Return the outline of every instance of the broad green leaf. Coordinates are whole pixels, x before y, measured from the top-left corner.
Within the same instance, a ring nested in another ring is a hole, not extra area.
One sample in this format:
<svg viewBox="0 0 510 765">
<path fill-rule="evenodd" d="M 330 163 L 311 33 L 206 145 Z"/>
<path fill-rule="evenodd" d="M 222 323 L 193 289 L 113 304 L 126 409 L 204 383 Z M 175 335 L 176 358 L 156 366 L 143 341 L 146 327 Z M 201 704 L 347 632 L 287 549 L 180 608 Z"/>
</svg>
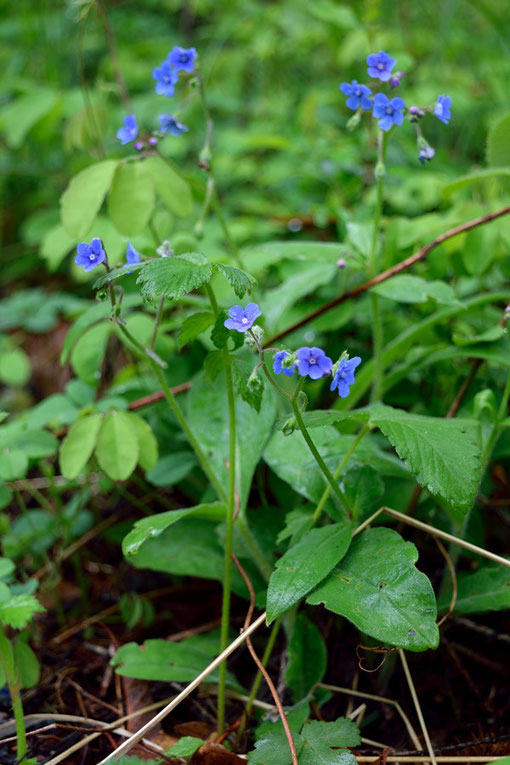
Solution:
<svg viewBox="0 0 510 765">
<path fill-rule="evenodd" d="M 301 263 L 306 261 L 328 263 L 334 264 L 342 254 L 342 249 L 337 244 L 311 241 L 301 241 L 299 242 L 270 242 L 241 250 L 241 256 L 244 267 L 251 273 L 258 274 L 269 266 L 289 258 L 294 263 Z"/>
<path fill-rule="evenodd" d="M 39 555 L 45 552 L 55 542 L 57 535 L 56 523 L 55 518 L 51 516 L 44 510 L 29 510 L 15 519 L 10 528 L 2 537 L 2 543 L 4 554 L 14 558 L 24 555 L 29 550 L 32 554 Z"/>
<path fill-rule="evenodd" d="M 40 666 L 37 658 L 28 644 L 21 639 L 17 639 L 14 643 L 13 648 L 14 661 L 19 677 L 22 688 L 30 688 L 34 686 L 39 682 L 40 674 Z"/>
<path fill-rule="evenodd" d="M 267 620 L 268 624 L 295 604 L 327 576 L 337 563 L 342 559 L 349 547 L 352 529 L 349 523 L 339 523 L 311 530 L 278 561 L 270 580 L 267 595 Z"/>
<path fill-rule="evenodd" d="M 79 410 L 65 394 L 60 393 L 49 396 L 30 410 L 27 415 L 27 426 L 31 429 L 36 429 L 49 424 L 56 428 L 71 424 L 76 420 Z"/>
<path fill-rule="evenodd" d="M 46 430 L 38 429 L 29 430 L 21 426 L 20 428 L 16 422 L 0 430 L 0 448 L 7 447 L 13 450 L 21 450 L 30 458 L 38 459 L 51 456 L 55 454 L 58 448 L 58 439 Z"/>
<path fill-rule="evenodd" d="M 203 332 L 214 323 L 214 314 L 211 312 L 198 312 L 186 318 L 179 331 L 178 340 L 178 347 L 181 349 Z"/>
<path fill-rule="evenodd" d="M 0 480 L 9 481 L 24 478 L 28 468 L 28 458 L 26 452 L 18 449 L 12 449 L 4 448 L 0 453 Z"/>
<path fill-rule="evenodd" d="M 110 663 L 120 675 L 139 679 L 166 682 L 190 682 L 201 672 L 206 668 L 219 651 L 219 638 L 217 642 L 217 647 L 211 651 L 210 640 L 198 641 L 192 638 L 176 642 L 160 639 L 147 640 L 141 645 L 133 642 L 121 646 Z M 237 690 L 241 688 L 231 674 L 227 673 L 227 683 L 229 687 Z M 216 669 L 208 678 L 208 682 L 218 682 L 219 676 Z"/>
<path fill-rule="evenodd" d="M 154 469 L 158 460 L 158 443 L 150 426 L 141 416 L 129 412 L 128 416 L 131 424 L 135 431 L 138 439 L 139 449 L 139 463 L 142 468 L 147 471 Z"/>
<path fill-rule="evenodd" d="M 422 303 L 432 299 L 441 304 L 446 304 L 457 303 L 458 301 L 452 288 L 444 282 L 440 281 L 428 281 L 419 277 L 407 274 L 400 274 L 372 288 L 372 291 L 381 296 L 398 302 L 409 303 Z"/>
<path fill-rule="evenodd" d="M 294 268 L 293 274 L 284 280 L 280 286 L 266 291 L 264 296 L 261 300 L 261 307 L 265 321 L 272 326 L 276 326 L 279 319 L 299 300 L 312 292 L 318 287 L 331 282 L 338 270 L 336 264 L 326 263 L 318 261 L 300 264 Z"/>
<path fill-rule="evenodd" d="M 71 353 L 70 360 L 71 365 L 76 375 L 84 382 L 89 385 L 97 385 L 100 375 L 100 370 L 104 357 L 108 340 L 113 330 L 113 326 L 109 323 L 101 323 L 93 326 L 80 337 L 73 348 Z"/>
<path fill-rule="evenodd" d="M 506 112 L 500 119 L 499 118 L 489 131 L 487 139 L 487 161 L 490 166 L 495 167 L 505 167 L 510 165 L 510 112 Z"/>
<path fill-rule="evenodd" d="M 214 263 L 214 268 L 222 274 L 227 280 L 235 293 L 239 298 L 243 298 L 246 293 L 250 292 L 256 280 L 239 268 L 231 265 L 218 263 Z"/>
<path fill-rule="evenodd" d="M 105 416 L 98 434 L 95 454 L 100 465 L 107 475 L 114 480 L 124 480 L 129 477 L 137 465 L 139 454 L 139 446 L 138 433 L 129 414 L 121 411 L 114 411 Z"/>
<path fill-rule="evenodd" d="M 13 348 L 9 350 L 2 350 L 0 357 L 0 381 L 7 385 L 17 387 L 25 385 L 28 381 L 30 377 L 31 371 L 30 363 L 29 359 L 23 350 L 19 348 Z"/>
<path fill-rule="evenodd" d="M 32 91 L 17 98 L 4 107 L 0 113 L 0 130 L 4 133 L 7 143 L 11 148 L 16 149 L 22 145 L 28 132 L 34 125 L 54 108 L 60 99 L 59 93 L 38 85 L 37 89 Z"/>
<path fill-rule="evenodd" d="M 457 576 L 457 583 L 458 589 L 454 612 L 467 614 L 510 609 L 510 569 L 504 566 L 492 567 L 484 566 L 474 573 L 460 572 Z M 438 606 L 439 611 L 446 611 L 450 604 L 450 596 L 442 598 Z"/>
<path fill-rule="evenodd" d="M 416 546 L 403 540 L 394 530 L 378 527 L 363 532 L 355 537 L 346 556 L 330 575 L 307 599 L 307 603 L 314 605 L 322 604 L 328 609 L 347 618 L 360 630 L 381 642 L 415 651 L 438 647 L 439 635 L 436 623 L 436 603 L 433 589 L 427 577 L 413 566 L 418 558 Z"/>
<path fill-rule="evenodd" d="M 174 510 L 144 518 L 136 522 L 134 528 L 124 539 L 122 545 L 123 553 L 127 558 L 137 554 L 145 542 L 158 536 L 170 526 L 184 518 L 194 517 L 218 521 L 226 520 L 226 506 L 220 502 L 210 504 L 201 504 L 194 507 L 181 510 Z"/>
<path fill-rule="evenodd" d="M 354 721 L 344 718 L 340 718 L 333 722 L 314 721 L 304 724 L 301 734 L 304 740 L 304 745 L 299 758 L 300 765 L 355 765 L 356 761 L 355 756 L 344 747 L 359 746 L 361 740 L 359 731 Z"/>
<path fill-rule="evenodd" d="M 4 557 L 0 557 L 0 579 L 3 579 L 11 574 L 15 569 L 15 565 L 13 561 L 8 558 Z"/>
<path fill-rule="evenodd" d="M 81 239 L 86 235 L 102 205 L 105 196 L 110 186 L 113 176 L 118 164 L 118 160 L 105 160 L 86 168 L 74 176 L 60 200 L 61 208 L 61 216 L 63 225 L 68 234 L 76 239 Z"/>
<path fill-rule="evenodd" d="M 7 602 L 11 597 L 11 592 L 8 586 L 4 582 L 0 582 L 0 603 Z"/>
<path fill-rule="evenodd" d="M 412 414 L 380 404 L 370 407 L 370 418 L 388 438 L 415 477 L 419 484 L 426 487 L 432 494 L 438 494 L 457 507 L 467 512 L 475 497 L 481 475 L 480 454 L 477 442 L 477 425 L 475 421 L 429 417 Z"/>
<path fill-rule="evenodd" d="M 228 435 L 229 431 L 226 387 L 223 375 L 218 376 L 212 385 L 208 384 L 200 374 L 195 379 L 188 395 L 188 423 L 210 461 L 211 467 L 222 485 L 227 486 L 228 474 L 226 463 L 228 459 L 229 441 Z M 260 413 L 256 412 L 245 402 L 236 397 L 236 481 L 242 506 L 246 504 L 251 485 L 252 477 L 273 424 L 275 415 L 275 403 L 271 392 L 267 390 L 263 397 Z"/>
<path fill-rule="evenodd" d="M 315 506 L 310 505 L 307 509 L 300 507 L 287 513 L 285 517 L 285 526 L 278 535 L 277 540 L 277 544 L 281 544 L 285 539 L 290 538 L 299 541 L 303 535 L 311 527 L 311 520 Z"/>
<path fill-rule="evenodd" d="M 40 249 L 40 255 L 46 262 L 47 266 L 50 271 L 55 271 L 66 256 L 76 246 L 76 237 L 69 234 L 62 224 L 58 224 L 46 232 L 41 242 Z"/>
<path fill-rule="evenodd" d="M 60 448 L 59 460 L 61 472 L 66 478 L 71 480 L 75 478 L 83 471 L 89 460 L 93 452 L 102 420 L 101 414 L 91 414 L 77 420 L 71 427 Z"/>
<path fill-rule="evenodd" d="M 361 520 L 368 516 L 370 512 L 374 510 L 374 504 L 383 496 L 385 486 L 378 472 L 368 465 L 364 465 L 360 466 L 349 463 L 345 473 L 343 473 L 340 479 L 342 488 L 352 514 L 354 521 Z M 356 460 L 355 454 L 352 461 Z"/>
<path fill-rule="evenodd" d="M 190 187 L 188 183 L 177 171 L 170 162 L 165 160 L 161 157 L 150 157 L 144 160 L 143 164 L 152 178 L 156 192 L 168 209 L 176 215 L 180 217 L 186 217 L 192 214 L 193 210 L 193 199 Z"/>
<path fill-rule="evenodd" d="M 305 698 L 315 684 L 322 681 L 327 667 L 327 650 L 321 634 L 317 628 L 307 617 L 304 613 L 299 613 L 288 644 L 288 662 L 285 674 L 285 681 L 287 686 L 291 691 L 296 701 Z"/>
<path fill-rule="evenodd" d="M 189 451 L 178 451 L 161 457 L 155 467 L 146 474 L 146 479 L 151 483 L 157 486 L 171 486 L 177 483 L 187 476 L 197 463 L 194 453 Z"/>
<path fill-rule="evenodd" d="M 447 197 L 460 190 L 470 185 L 500 177 L 510 176 L 510 168 L 496 167 L 494 168 L 482 169 L 461 177 L 454 181 L 447 183 L 443 188 L 443 195 Z"/>
<path fill-rule="evenodd" d="M 205 742 L 204 740 L 191 736 L 184 736 L 175 744 L 163 753 L 168 757 L 173 758 L 187 758 L 192 756 Z"/>
<path fill-rule="evenodd" d="M 267 729 L 265 735 L 257 739 L 255 743 L 255 749 L 248 753 L 248 761 L 249 765 L 291 765 L 292 760 L 287 739 L 285 734 L 282 728 L 275 726 L 274 730 Z M 292 731 L 295 748 L 299 759 L 304 745 L 304 740 L 299 734 Z"/>
<path fill-rule="evenodd" d="M 40 612 L 46 611 L 36 598 L 32 595 L 13 595 L 9 600 L 0 604 L 0 622 L 5 626 L 9 626 L 15 629 L 23 629 L 31 619 L 34 614 Z"/>
<path fill-rule="evenodd" d="M 307 428 L 321 427 L 325 425 L 331 425 L 348 420 L 355 422 L 364 423 L 368 422 L 369 418 L 369 414 L 367 410 L 349 411 L 342 411 L 334 410 L 315 410 L 304 412 L 302 416 Z M 276 424 L 282 428 L 286 421 L 286 418 L 281 418 Z"/>
<path fill-rule="evenodd" d="M 170 299 L 177 299 L 208 282 L 212 274 L 212 266 L 204 257 L 193 253 L 185 255 L 158 259 L 146 263 L 144 268 L 139 271 L 137 283 L 141 285 L 141 291 L 143 296 L 148 299 L 164 296 Z"/>
<path fill-rule="evenodd" d="M 140 161 L 120 162 L 115 172 L 108 196 L 108 215 L 119 232 L 125 236 L 134 237 L 143 231 L 150 219 L 154 208 L 154 186 L 152 178 L 145 163 Z"/>
</svg>

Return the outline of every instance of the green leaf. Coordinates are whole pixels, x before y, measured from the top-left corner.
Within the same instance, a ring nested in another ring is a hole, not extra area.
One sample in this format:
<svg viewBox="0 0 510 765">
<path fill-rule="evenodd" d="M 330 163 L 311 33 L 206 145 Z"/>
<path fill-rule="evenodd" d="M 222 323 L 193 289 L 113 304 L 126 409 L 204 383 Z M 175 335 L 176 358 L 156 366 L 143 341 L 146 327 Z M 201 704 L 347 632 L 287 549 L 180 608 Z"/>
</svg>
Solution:
<svg viewBox="0 0 510 765">
<path fill-rule="evenodd" d="M 30 688 L 34 686 L 39 682 L 40 676 L 40 666 L 37 658 L 28 644 L 21 639 L 17 639 L 14 643 L 13 648 L 13 653 L 15 665 L 19 675 L 20 683 L 22 688 Z"/>
<path fill-rule="evenodd" d="M 366 410 L 350 411 L 328 410 L 311 410 L 303 413 L 302 417 L 307 428 L 321 427 L 325 425 L 331 425 L 348 420 L 355 422 L 364 423 L 368 422 L 370 413 Z M 283 427 L 288 418 L 282 418 L 277 422 L 277 426 Z"/>
<path fill-rule="evenodd" d="M 112 181 L 113 176 L 118 164 L 118 160 L 105 160 L 86 168 L 74 176 L 60 200 L 61 208 L 61 217 L 63 225 L 68 234 L 76 239 L 82 239 L 88 232 L 101 206 Z"/>
<path fill-rule="evenodd" d="M 226 506 L 220 502 L 210 504 L 202 504 L 182 510 L 174 510 L 144 518 L 136 522 L 134 528 L 124 539 L 122 543 L 123 554 L 128 558 L 138 553 L 142 545 L 150 539 L 154 539 L 173 524 L 182 519 L 192 517 L 221 521 L 225 520 L 226 514 Z"/>
<path fill-rule="evenodd" d="M 10 350 L 2 350 L 0 357 L 0 381 L 7 385 L 17 387 L 25 385 L 30 378 L 31 371 L 30 362 L 27 356 L 23 350 L 19 348 L 14 348 Z"/>
<path fill-rule="evenodd" d="M 447 197 L 460 190 L 470 185 L 503 176 L 510 176 L 510 168 L 496 167 L 494 168 L 484 169 L 462 176 L 454 181 L 447 183 L 442 190 L 443 196 Z"/>
<path fill-rule="evenodd" d="M 403 540 L 394 530 L 378 527 L 361 532 L 352 542 L 347 555 L 330 575 L 307 599 L 307 603 L 314 605 L 324 604 L 326 608 L 349 619 L 358 629 L 379 641 L 414 651 L 438 647 L 439 635 L 436 623 L 436 603 L 433 589 L 427 577 L 416 569 L 414 564 L 418 558 L 416 546 Z"/>
<path fill-rule="evenodd" d="M 179 217 L 186 217 L 192 214 L 193 210 L 193 198 L 191 192 L 190 186 L 177 171 L 170 162 L 160 157 L 150 157 L 144 160 L 143 165 L 148 171 L 153 180 L 154 186 L 158 195 L 169 210 Z"/>
<path fill-rule="evenodd" d="M 75 374 L 84 382 L 89 385 L 97 385 L 100 374 L 100 370 L 104 357 L 108 340 L 113 331 L 113 326 L 109 323 L 102 323 L 92 327 L 79 338 L 71 353 L 70 362 Z"/>
<path fill-rule="evenodd" d="M 474 500 L 481 475 L 480 454 L 477 442 L 477 422 L 466 420 L 436 418 L 412 414 L 380 404 L 370 407 L 370 418 L 388 438 L 415 477 L 419 484 L 426 487 L 432 494 L 439 494 L 450 503 L 466 512 Z"/>
<path fill-rule="evenodd" d="M 251 291 L 252 287 L 257 282 L 254 278 L 242 270 L 234 266 L 220 263 L 214 263 L 212 266 L 226 278 L 235 293 L 239 298 L 243 298 L 246 293 Z"/>
<path fill-rule="evenodd" d="M 372 291 L 381 296 L 398 302 L 409 303 L 423 303 L 432 298 L 441 304 L 450 304 L 458 302 L 453 289 L 447 283 L 440 281 L 430 281 L 411 275 L 405 274 L 401 274 L 373 287 Z"/>
<path fill-rule="evenodd" d="M 454 612 L 466 614 L 510 609 L 510 570 L 503 566 L 493 567 L 485 566 L 473 573 L 460 572 L 457 576 L 457 583 L 458 589 Z M 437 609 L 441 612 L 447 610 L 450 604 L 450 596 L 441 599 Z"/>
<path fill-rule="evenodd" d="M 15 423 L 0 430 L 0 446 L 23 451 L 27 457 L 38 459 L 54 455 L 58 448 L 58 439 L 47 431 L 40 429 L 29 430 L 19 426 L 18 423 Z"/>
<path fill-rule="evenodd" d="M 160 459 L 155 467 L 146 474 L 147 481 L 157 486 L 171 486 L 177 483 L 187 476 L 197 463 L 196 457 L 193 452 L 185 451 L 178 452 L 167 454 Z"/>
<path fill-rule="evenodd" d="M 3 550 L 6 555 L 16 558 L 25 554 L 29 551 L 35 555 L 40 555 L 54 543 L 57 535 L 55 519 L 43 510 L 28 510 L 27 512 L 17 517 L 13 522 L 9 531 L 3 535 L 2 540 Z"/>
<path fill-rule="evenodd" d="M 141 233 L 149 221 L 154 208 L 154 184 L 144 161 L 120 162 L 115 172 L 108 196 L 108 215 L 119 232 L 128 237 L 134 237 Z"/>
<path fill-rule="evenodd" d="M 0 127 L 5 136 L 7 144 L 13 149 L 21 147 L 29 130 L 40 120 L 54 108 L 60 99 L 58 92 L 39 86 L 35 89 L 19 97 L 3 108 L 0 114 Z"/>
<path fill-rule="evenodd" d="M 248 753 L 248 761 L 249 765 L 291 765 L 292 760 L 286 736 L 283 730 L 276 726 L 274 730 L 268 729 L 264 736 L 258 739 L 255 743 L 255 749 Z M 304 741 L 300 735 L 292 731 L 293 738 L 297 754 L 299 758 L 304 745 Z"/>
<path fill-rule="evenodd" d="M 315 625 L 311 623 L 304 613 L 299 613 L 288 644 L 288 662 L 285 677 L 286 685 L 291 691 L 296 701 L 305 698 L 315 684 L 322 681 L 327 667 L 327 651 L 321 634 Z"/>
<path fill-rule="evenodd" d="M 56 428 L 71 424 L 76 420 L 79 410 L 65 394 L 56 394 L 49 396 L 34 407 L 27 414 L 27 426 L 31 429 L 36 429 L 49 424 Z"/>
<path fill-rule="evenodd" d="M 0 452 L 0 478 L 6 481 L 10 481 L 23 478 L 25 477 L 28 467 L 28 455 L 23 451 L 15 449 L 5 449 Z"/>
<path fill-rule="evenodd" d="M 268 267 L 285 259 L 289 259 L 294 263 L 310 262 L 317 263 L 328 263 L 335 264 L 342 253 L 338 244 L 312 241 L 287 242 L 278 241 L 269 242 L 242 250 L 241 255 L 243 264 L 250 273 L 259 273 Z"/>
<path fill-rule="evenodd" d="M 253 364 L 234 357 L 232 365 L 232 370 L 236 391 L 240 396 L 246 402 L 258 412 L 260 411 L 264 389 L 264 382 L 258 375 L 252 376 L 253 370 Z"/>
<path fill-rule="evenodd" d="M 10 558 L 0 557 L 0 579 L 3 579 L 11 574 L 15 569 L 15 564 Z"/>
<path fill-rule="evenodd" d="M 40 612 L 46 611 L 36 598 L 32 595 L 13 595 L 10 600 L 0 604 L 0 622 L 5 626 L 9 626 L 15 629 L 23 629 L 31 619 L 34 614 Z"/>
<path fill-rule="evenodd" d="M 76 237 L 69 234 L 62 224 L 57 224 L 45 233 L 40 246 L 40 255 L 46 262 L 47 266 L 50 271 L 55 271 L 70 251 L 73 250 L 76 244 Z"/>
<path fill-rule="evenodd" d="M 490 166 L 495 167 L 505 167 L 510 165 L 510 112 L 507 112 L 493 125 L 488 134 L 487 141 L 487 161 Z"/>
<path fill-rule="evenodd" d="M 114 480 L 126 480 L 131 474 L 137 465 L 139 454 L 139 446 L 138 433 L 129 414 L 121 411 L 115 411 L 108 414 L 104 419 L 98 434 L 95 454 L 100 465 L 107 475 Z"/>
<path fill-rule="evenodd" d="M 295 267 L 292 274 L 286 278 L 280 286 L 266 291 L 261 303 L 261 309 L 265 320 L 268 325 L 277 326 L 277 322 L 283 317 L 286 312 L 302 298 L 312 292 L 318 287 L 332 282 L 338 270 L 337 265 L 318 261 L 301 264 L 299 268 Z"/>
<path fill-rule="evenodd" d="M 60 449 L 59 459 L 60 469 L 65 478 L 71 480 L 75 478 L 83 471 L 91 456 L 95 446 L 98 433 L 101 425 L 102 419 L 101 415 L 97 414 L 91 414 L 77 420 L 70 428 L 66 437 L 62 443 Z"/>
<path fill-rule="evenodd" d="M 212 274 L 212 267 L 203 256 L 194 253 L 190 253 L 185 255 L 162 258 L 147 262 L 139 273 L 137 283 L 141 284 L 141 291 L 143 296 L 148 299 L 164 296 L 167 298 L 175 300 L 208 282 Z"/>
<path fill-rule="evenodd" d="M 278 616 L 295 604 L 327 576 L 337 563 L 342 559 L 349 547 L 352 530 L 350 524 L 339 523 L 311 530 L 277 562 L 276 568 L 270 579 L 267 595 L 267 623 L 269 624 Z"/>
<path fill-rule="evenodd" d="M 353 754 L 345 749 L 345 747 L 358 746 L 361 742 L 359 730 L 353 721 L 345 718 L 340 718 L 333 722 L 313 721 L 305 724 L 301 733 L 304 740 L 304 745 L 299 759 L 300 765 L 355 765 L 356 760 Z"/>
<path fill-rule="evenodd" d="M 173 758 L 182 758 L 191 757 L 205 742 L 201 739 L 191 736 L 184 736 L 175 744 L 163 753 L 168 757 Z"/>
<path fill-rule="evenodd" d="M 129 412 L 128 416 L 131 424 L 134 428 L 138 439 L 139 451 L 139 463 L 142 468 L 147 471 L 154 469 L 158 461 L 158 443 L 150 426 L 141 416 Z"/>
<path fill-rule="evenodd" d="M 341 484 L 354 520 L 367 517 L 374 508 L 374 504 L 384 495 L 384 483 L 378 473 L 371 467 L 367 465 L 351 465 L 341 477 Z"/>
<path fill-rule="evenodd" d="M 203 332 L 216 321 L 212 312 L 198 312 L 186 318 L 179 331 L 178 338 L 178 347 L 181 349 Z"/>
</svg>

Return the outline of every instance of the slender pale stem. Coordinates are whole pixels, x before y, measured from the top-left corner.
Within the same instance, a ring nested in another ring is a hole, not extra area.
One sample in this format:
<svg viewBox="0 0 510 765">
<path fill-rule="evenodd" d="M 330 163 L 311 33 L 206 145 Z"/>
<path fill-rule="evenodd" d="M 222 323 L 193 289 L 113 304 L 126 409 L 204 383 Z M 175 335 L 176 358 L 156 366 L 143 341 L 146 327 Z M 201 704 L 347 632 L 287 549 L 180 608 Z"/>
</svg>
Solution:
<svg viewBox="0 0 510 765">
<path fill-rule="evenodd" d="M 371 400 L 376 401 L 380 400 L 382 395 L 382 382 L 384 369 L 383 362 L 383 348 L 384 342 L 382 321 L 378 295 L 370 291 L 370 297 L 372 312 L 372 323 L 374 370 Z M 384 187 L 384 179 L 385 169 L 384 164 L 386 140 L 386 134 L 379 129 L 378 138 L 378 159 L 376 167 L 376 174 L 377 192 L 369 266 L 370 278 L 376 277 L 377 267 L 376 261 L 378 245 L 380 224 L 382 212 Z"/>
<path fill-rule="evenodd" d="M 0 660 L 11 695 L 12 705 L 15 720 L 17 743 L 17 754 L 19 765 L 25 761 L 25 756 L 27 751 L 26 732 L 23 709 L 20 693 L 20 685 L 17 671 L 15 666 L 12 647 L 2 627 L 0 625 Z"/>
<path fill-rule="evenodd" d="M 163 296 L 161 296 L 157 311 L 155 317 L 154 325 L 149 347 L 152 351 L 153 350 L 162 316 L 165 298 L 163 294 Z"/>
</svg>

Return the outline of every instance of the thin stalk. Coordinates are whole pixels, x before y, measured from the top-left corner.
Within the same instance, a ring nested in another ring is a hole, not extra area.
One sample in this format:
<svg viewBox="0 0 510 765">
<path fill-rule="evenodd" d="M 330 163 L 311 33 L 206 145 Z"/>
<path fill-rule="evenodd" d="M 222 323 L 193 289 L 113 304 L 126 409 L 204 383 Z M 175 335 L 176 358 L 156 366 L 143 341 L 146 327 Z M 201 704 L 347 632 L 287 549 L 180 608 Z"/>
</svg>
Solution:
<svg viewBox="0 0 510 765">
<path fill-rule="evenodd" d="M 335 483 L 338 483 L 338 480 L 345 466 L 362 439 L 371 429 L 369 425 L 365 424 L 358 434 L 339 464 L 333 476 Z M 312 518 L 311 524 L 312 528 L 318 521 L 331 492 L 331 485 L 328 484 L 321 497 Z"/>
<path fill-rule="evenodd" d="M 27 750 L 26 732 L 23 709 L 20 693 L 20 687 L 18 675 L 15 665 L 13 655 L 13 649 L 2 627 L 0 625 L 0 659 L 11 695 L 13 709 L 15 721 L 17 742 L 17 758 L 20 765 L 25 761 Z"/>
<path fill-rule="evenodd" d="M 155 316 L 155 320 L 152 334 L 149 346 L 150 349 L 153 350 L 162 316 L 165 298 L 165 295 L 161 296 L 157 311 Z"/>
<path fill-rule="evenodd" d="M 382 322 L 378 295 L 371 291 L 370 296 L 372 315 L 373 350 L 374 362 L 374 370 L 371 400 L 376 401 L 380 400 L 382 395 L 383 365 L 383 348 L 384 342 Z M 378 138 L 378 159 L 376 167 L 377 193 L 370 258 L 369 265 L 370 277 L 374 278 L 376 274 L 376 259 L 383 202 L 385 168 L 384 167 L 386 136 L 383 131 L 379 129 Z"/>
</svg>

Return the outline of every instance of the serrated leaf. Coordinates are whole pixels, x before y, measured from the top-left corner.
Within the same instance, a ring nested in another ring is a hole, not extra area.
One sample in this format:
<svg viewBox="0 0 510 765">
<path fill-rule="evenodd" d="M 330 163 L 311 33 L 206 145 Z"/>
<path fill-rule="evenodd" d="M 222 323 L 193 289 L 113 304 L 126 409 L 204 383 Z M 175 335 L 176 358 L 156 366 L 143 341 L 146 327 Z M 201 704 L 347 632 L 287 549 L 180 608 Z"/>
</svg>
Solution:
<svg viewBox="0 0 510 765">
<path fill-rule="evenodd" d="M 268 730 L 266 734 L 255 742 L 255 749 L 248 753 L 248 761 L 249 765 L 291 765 L 292 760 L 287 739 L 283 730 L 278 728 L 274 730 Z M 301 736 L 297 733 L 292 732 L 294 743 L 298 757 L 303 749 L 304 741 Z"/>
<path fill-rule="evenodd" d="M 473 573 L 460 572 L 457 576 L 457 597 L 453 613 L 482 613 L 510 609 L 510 570 L 504 566 L 493 567 L 485 566 Z M 438 607 L 438 611 L 446 611 L 450 604 L 450 596 L 441 599 Z"/>
<path fill-rule="evenodd" d="M 213 312 L 198 312 L 186 318 L 179 331 L 178 338 L 178 346 L 180 350 L 187 344 L 193 340 L 215 322 L 215 318 Z"/>
<path fill-rule="evenodd" d="M 223 521 L 226 516 L 226 506 L 221 503 L 213 503 L 209 504 L 202 504 L 182 510 L 174 510 L 144 518 L 136 522 L 134 528 L 124 539 L 122 543 L 123 555 L 130 557 L 137 554 L 144 543 L 158 536 L 170 526 L 184 518 L 194 517 L 219 521 Z"/>
<path fill-rule="evenodd" d="M 251 291 L 252 287 L 256 283 L 255 279 L 241 269 L 231 265 L 218 263 L 214 263 L 214 268 L 224 276 L 228 281 L 236 295 L 240 298 L 243 298 L 246 293 Z"/>
<path fill-rule="evenodd" d="M 493 125 L 488 134 L 487 141 L 487 160 L 488 164 L 494 167 L 504 167 L 510 165 L 510 112 L 507 112 Z"/>
<path fill-rule="evenodd" d="M 436 418 L 412 414 L 380 404 L 370 407 L 370 418 L 388 438 L 415 477 L 419 484 L 426 487 L 432 494 L 438 494 L 457 507 L 467 512 L 475 497 L 481 475 L 480 452 L 476 439 L 477 425 L 476 421 Z"/>
<path fill-rule="evenodd" d="M 339 523 L 311 530 L 278 561 L 269 582 L 266 607 L 268 624 L 295 604 L 325 578 L 346 553 L 349 547 L 352 529 L 349 523 Z"/>
<path fill-rule="evenodd" d="M 349 619 L 357 628 L 381 642 L 416 651 L 438 647 L 439 635 L 436 623 L 436 603 L 433 589 L 427 577 L 413 566 L 418 558 L 417 548 L 391 529 L 379 527 L 364 531 L 355 537 L 345 558 L 328 577 L 307 599 L 307 603 L 314 605 L 322 604 L 328 609 Z"/>
<path fill-rule="evenodd" d="M 149 299 L 162 296 L 171 299 L 176 299 L 207 283 L 210 279 L 212 274 L 212 265 L 206 261 L 200 261 L 191 258 L 196 253 L 191 253 L 184 255 L 148 261 L 138 274 L 137 283 L 141 285 L 141 291 L 143 296 Z"/>
<path fill-rule="evenodd" d="M 190 216 L 193 211 L 193 198 L 191 192 L 190 186 L 171 164 L 169 161 L 165 160 L 161 157 L 150 157 L 144 160 L 143 164 L 152 178 L 156 192 L 168 209 L 176 215 L 180 217 Z"/>
<path fill-rule="evenodd" d="M 98 414 L 91 414 L 77 420 L 70 428 L 65 439 L 61 444 L 59 458 L 60 469 L 65 478 L 71 480 L 75 478 L 83 471 L 91 456 L 95 446 L 98 432 L 103 418 Z"/>
<path fill-rule="evenodd" d="M 110 186 L 113 176 L 118 164 L 118 160 L 105 160 L 86 168 L 74 176 L 61 198 L 60 202 L 62 223 L 68 234 L 76 239 L 81 239 L 86 235 L 102 205 L 105 196 Z"/>
<path fill-rule="evenodd" d="M 141 467 L 147 471 L 153 470 L 158 461 L 158 443 L 150 426 L 141 416 L 132 413 L 128 413 L 131 424 L 136 432 L 139 448 L 139 456 L 138 460 Z"/>
<path fill-rule="evenodd" d="M 120 162 L 115 172 L 108 196 L 108 215 L 118 231 L 125 236 L 134 237 L 141 233 L 149 221 L 154 208 L 154 186 L 152 177 L 147 168 L 145 163 L 138 161 L 132 162 Z"/>
<path fill-rule="evenodd" d="M 33 595 L 14 595 L 7 601 L 0 604 L 0 621 L 3 625 L 12 627 L 15 629 L 23 629 L 31 619 L 34 614 L 39 612 L 43 612 L 46 610 Z"/>
<path fill-rule="evenodd" d="M 220 311 L 216 317 L 211 335 L 211 340 L 218 349 L 222 349 L 226 347 L 229 339 L 231 339 L 233 344 L 233 348 L 236 349 L 242 346 L 244 342 L 244 333 L 239 332 L 236 330 L 230 330 L 223 324 L 228 317 L 226 311 Z"/>
<path fill-rule="evenodd" d="M 104 419 L 98 434 L 95 454 L 100 466 L 112 480 L 126 480 L 131 474 L 137 465 L 139 454 L 139 443 L 137 431 L 129 414 L 121 411 L 115 411 L 108 414 Z"/>
<path fill-rule="evenodd" d="M 285 681 L 287 686 L 291 691 L 296 701 L 305 698 L 315 684 L 322 681 L 327 667 L 327 651 L 321 634 L 315 625 L 311 623 L 304 613 L 299 613 L 288 644 L 288 662 L 285 674 Z"/>
<path fill-rule="evenodd" d="M 351 720 L 344 718 L 340 718 L 333 722 L 313 721 L 305 724 L 301 733 L 304 740 L 304 745 L 299 760 L 301 765 L 355 765 L 356 760 L 353 754 L 346 750 L 345 747 L 356 746 L 361 743 L 360 733 L 355 723 Z"/>
</svg>

